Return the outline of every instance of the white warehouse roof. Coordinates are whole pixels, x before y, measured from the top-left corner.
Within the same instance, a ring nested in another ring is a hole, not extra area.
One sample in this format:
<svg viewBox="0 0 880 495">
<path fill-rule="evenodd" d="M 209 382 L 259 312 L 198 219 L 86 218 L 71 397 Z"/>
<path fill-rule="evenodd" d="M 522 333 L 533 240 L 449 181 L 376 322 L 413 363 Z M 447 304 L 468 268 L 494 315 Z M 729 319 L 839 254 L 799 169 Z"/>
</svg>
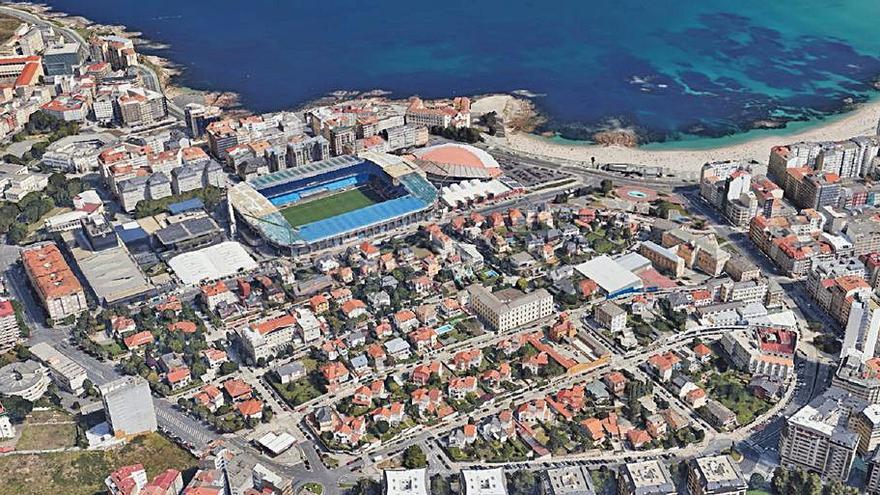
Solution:
<svg viewBox="0 0 880 495">
<path fill-rule="evenodd" d="M 238 242 L 227 241 L 206 248 L 177 255 L 169 260 L 168 264 L 183 284 L 194 285 L 206 280 L 222 279 L 240 272 L 252 270 L 257 268 L 257 263 Z"/>
<path fill-rule="evenodd" d="M 451 207 L 456 207 L 460 203 L 467 203 L 468 201 L 486 198 L 490 195 L 497 196 L 510 192 L 512 189 L 497 179 L 493 179 L 488 181 L 481 181 L 477 179 L 473 179 L 453 184 L 442 188 L 440 194 L 443 203 Z"/>
</svg>

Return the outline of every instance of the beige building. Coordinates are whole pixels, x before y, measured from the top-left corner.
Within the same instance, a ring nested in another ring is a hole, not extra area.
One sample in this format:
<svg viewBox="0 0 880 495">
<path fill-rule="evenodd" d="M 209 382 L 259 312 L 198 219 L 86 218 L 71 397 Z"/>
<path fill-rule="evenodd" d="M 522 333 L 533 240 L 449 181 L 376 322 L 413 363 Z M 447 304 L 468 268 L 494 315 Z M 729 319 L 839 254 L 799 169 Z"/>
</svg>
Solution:
<svg viewBox="0 0 880 495">
<path fill-rule="evenodd" d="M 640 244 L 639 253 L 651 261 L 652 265 L 660 271 L 668 274 L 675 278 L 683 276 L 685 266 L 684 259 L 678 256 L 676 252 L 671 249 L 665 248 L 651 241 L 647 241 Z"/>
<path fill-rule="evenodd" d="M 858 451 L 860 455 L 866 455 L 876 449 L 880 444 L 880 405 L 872 404 L 867 407 L 853 416 L 850 422 L 851 427 L 859 436 L 859 440 Z"/>
<path fill-rule="evenodd" d="M 745 495 L 748 488 L 748 484 L 737 464 L 728 455 L 720 455 L 716 456 L 697 458 L 688 463 L 688 490 L 691 495 Z"/>
<path fill-rule="evenodd" d="M 779 452 L 782 466 L 793 468 L 798 468 L 818 473 L 824 478 L 831 478 L 846 481 L 849 477 L 860 441 L 860 436 L 849 428 L 850 418 L 865 408 L 865 402 L 841 389 L 832 387 L 786 420 L 780 441 Z"/>
<path fill-rule="evenodd" d="M 23 249 L 21 255 L 25 271 L 40 300 L 51 319 L 57 320 L 78 314 L 87 309 L 87 302 L 83 288 L 65 260 L 57 246 L 53 242 Z"/>
<path fill-rule="evenodd" d="M 621 332 L 626 328 L 627 318 L 627 314 L 625 310 L 613 302 L 608 301 L 596 307 L 595 314 L 595 319 L 599 324 L 613 332 Z"/>
<path fill-rule="evenodd" d="M 662 462 L 655 460 L 623 464 L 619 470 L 618 495 L 640 495 L 644 494 L 659 495 L 673 495 L 677 493 L 672 477 L 667 468 Z"/>
<path fill-rule="evenodd" d="M 470 306 L 485 323 L 493 330 L 501 332 L 531 323 L 551 315 L 554 307 L 552 295 L 544 289 L 540 289 L 527 294 L 515 289 L 506 289 L 492 293 L 481 285 L 475 284 L 469 287 Z"/>
</svg>

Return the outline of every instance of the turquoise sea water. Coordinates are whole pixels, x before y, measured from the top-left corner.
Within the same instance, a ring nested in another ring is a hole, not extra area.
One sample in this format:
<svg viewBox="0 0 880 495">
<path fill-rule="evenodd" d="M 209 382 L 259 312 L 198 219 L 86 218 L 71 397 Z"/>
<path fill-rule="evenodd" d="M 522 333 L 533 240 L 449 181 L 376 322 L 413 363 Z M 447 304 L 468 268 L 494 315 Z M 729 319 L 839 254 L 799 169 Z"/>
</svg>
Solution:
<svg viewBox="0 0 880 495">
<path fill-rule="evenodd" d="M 335 90 L 387 89 L 399 97 L 418 94 L 429 97 L 524 90 L 541 95 L 533 100 L 550 119 L 545 127 L 569 138 L 583 138 L 605 125 L 632 125 L 651 141 L 681 140 L 688 147 L 710 146 L 693 137 L 732 136 L 721 140 L 751 138 L 743 133 L 759 120 L 806 120 L 812 122 L 872 96 L 871 82 L 880 72 L 880 36 L 876 35 L 880 4 L 877 0 L 686 0 L 474 1 L 330 0 L 319 2 L 268 0 L 47 0 L 57 10 L 83 15 L 101 23 L 123 24 L 171 47 L 158 53 L 186 67 L 180 83 L 195 88 L 237 91 L 246 106 L 258 111 L 288 108 Z"/>
</svg>

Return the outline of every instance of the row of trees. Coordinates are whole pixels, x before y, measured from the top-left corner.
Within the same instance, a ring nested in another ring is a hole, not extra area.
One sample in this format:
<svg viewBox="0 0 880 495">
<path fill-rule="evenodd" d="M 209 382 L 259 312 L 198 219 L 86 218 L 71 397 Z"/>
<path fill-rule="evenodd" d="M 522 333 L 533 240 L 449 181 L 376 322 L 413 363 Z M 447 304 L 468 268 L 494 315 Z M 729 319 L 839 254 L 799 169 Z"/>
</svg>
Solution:
<svg viewBox="0 0 880 495">
<path fill-rule="evenodd" d="M 857 495 L 860 491 L 854 487 L 846 485 L 835 479 L 823 479 L 817 474 L 804 471 L 800 469 L 793 470 L 780 466 L 774 470 L 771 486 L 774 493 L 778 495 Z"/>
</svg>

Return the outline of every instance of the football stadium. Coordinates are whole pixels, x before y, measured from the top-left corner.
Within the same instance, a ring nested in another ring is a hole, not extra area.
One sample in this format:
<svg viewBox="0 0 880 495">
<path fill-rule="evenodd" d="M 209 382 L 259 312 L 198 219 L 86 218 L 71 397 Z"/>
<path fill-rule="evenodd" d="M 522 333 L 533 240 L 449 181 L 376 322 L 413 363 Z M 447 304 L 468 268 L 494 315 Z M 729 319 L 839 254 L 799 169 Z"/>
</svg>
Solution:
<svg viewBox="0 0 880 495">
<path fill-rule="evenodd" d="M 386 231 L 428 218 L 438 198 L 438 192 L 427 180 L 418 166 L 404 158 L 384 153 L 366 152 L 358 155 L 345 155 L 280 171 L 238 184 L 229 190 L 228 198 L 236 223 L 243 222 L 250 230 L 276 247 L 289 250 L 294 254 L 341 245 L 353 240 L 373 236 Z"/>
</svg>

